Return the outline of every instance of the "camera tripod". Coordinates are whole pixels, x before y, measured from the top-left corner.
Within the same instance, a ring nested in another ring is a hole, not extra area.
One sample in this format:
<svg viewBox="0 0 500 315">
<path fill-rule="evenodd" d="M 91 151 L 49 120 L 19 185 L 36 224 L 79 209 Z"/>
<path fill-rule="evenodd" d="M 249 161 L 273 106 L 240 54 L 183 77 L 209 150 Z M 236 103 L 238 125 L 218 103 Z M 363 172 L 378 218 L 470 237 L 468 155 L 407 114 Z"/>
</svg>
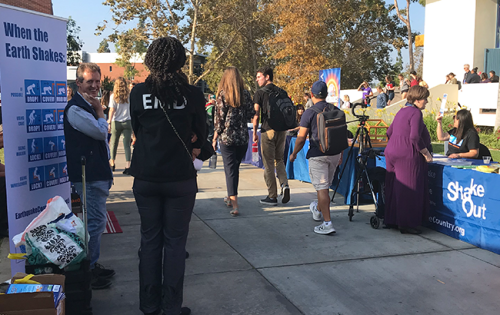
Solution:
<svg viewBox="0 0 500 315">
<path fill-rule="evenodd" d="M 350 195 L 350 203 L 348 215 L 351 222 L 354 215 L 354 211 L 353 200 L 356 195 L 356 204 L 357 208 L 355 212 L 359 212 L 360 191 L 362 181 L 369 185 L 368 186 L 376 208 L 376 213 L 378 213 L 377 199 L 374 192 L 374 188 L 369 176 L 367 169 L 367 160 L 377 155 L 372 149 L 372 146 L 369 134 L 369 132 L 366 127 L 366 123 L 370 116 L 360 115 L 354 115 L 360 119 L 358 119 L 359 123 L 357 130 L 342 169 L 333 195 L 331 201 L 333 201 L 347 165 L 348 165 L 350 159 L 353 158 L 353 149 L 357 140 L 359 144 L 359 152 L 357 156 L 355 165 L 356 171 L 355 184 Z M 376 228 L 380 225 L 380 221 L 377 216 L 373 216 L 370 221 L 372 227 Z M 356 106 L 353 107 L 353 113 Z"/>
</svg>

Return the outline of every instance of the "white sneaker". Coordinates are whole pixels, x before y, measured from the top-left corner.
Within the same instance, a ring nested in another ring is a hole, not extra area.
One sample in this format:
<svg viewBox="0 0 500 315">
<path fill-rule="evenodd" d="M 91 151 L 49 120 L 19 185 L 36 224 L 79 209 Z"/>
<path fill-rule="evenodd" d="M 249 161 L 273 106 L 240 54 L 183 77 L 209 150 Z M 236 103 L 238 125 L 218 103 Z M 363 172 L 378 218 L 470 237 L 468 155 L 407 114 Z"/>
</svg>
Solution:
<svg viewBox="0 0 500 315">
<path fill-rule="evenodd" d="M 285 204 L 289 202 L 290 200 L 290 189 L 288 185 L 284 185 L 286 186 L 282 186 L 282 203 Z"/>
<path fill-rule="evenodd" d="M 323 217 L 321 212 L 317 209 L 317 206 L 318 202 L 316 201 L 312 201 L 310 205 L 310 211 L 312 212 L 313 220 L 318 221 L 323 221 Z"/>
<path fill-rule="evenodd" d="M 334 229 L 332 224 L 331 224 L 327 226 L 326 225 L 324 221 L 321 225 L 317 226 L 314 228 L 314 232 L 318 234 L 322 234 L 326 235 L 327 234 L 336 233 L 335 229 Z"/>
</svg>

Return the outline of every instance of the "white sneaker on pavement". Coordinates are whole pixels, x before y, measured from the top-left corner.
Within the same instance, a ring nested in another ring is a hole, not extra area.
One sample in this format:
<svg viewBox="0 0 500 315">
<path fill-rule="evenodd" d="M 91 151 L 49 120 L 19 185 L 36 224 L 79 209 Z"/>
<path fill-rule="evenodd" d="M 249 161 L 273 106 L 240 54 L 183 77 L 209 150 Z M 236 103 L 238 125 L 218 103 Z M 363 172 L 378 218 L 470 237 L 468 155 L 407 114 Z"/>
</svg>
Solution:
<svg viewBox="0 0 500 315">
<path fill-rule="evenodd" d="M 332 224 L 326 225 L 324 221 L 321 225 L 315 227 L 314 230 L 315 233 L 320 234 L 326 235 L 327 234 L 336 233 L 335 229 L 334 229 Z"/>
<path fill-rule="evenodd" d="M 290 189 L 288 185 L 284 185 L 283 187 L 282 185 L 282 203 L 285 204 L 289 202 L 290 200 Z"/>
<path fill-rule="evenodd" d="M 310 205 L 310 211 L 312 212 L 313 220 L 318 221 L 323 221 L 323 217 L 321 212 L 317 209 L 317 206 L 318 202 L 316 201 L 312 201 Z"/>
</svg>

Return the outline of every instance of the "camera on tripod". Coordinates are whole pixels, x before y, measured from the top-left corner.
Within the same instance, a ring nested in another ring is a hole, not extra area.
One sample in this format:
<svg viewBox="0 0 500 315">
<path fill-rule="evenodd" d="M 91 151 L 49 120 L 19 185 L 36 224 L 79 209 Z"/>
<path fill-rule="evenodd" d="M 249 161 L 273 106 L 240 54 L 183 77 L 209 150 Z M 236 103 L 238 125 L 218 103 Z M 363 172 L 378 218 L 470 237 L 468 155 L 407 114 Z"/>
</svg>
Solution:
<svg viewBox="0 0 500 315">
<path fill-rule="evenodd" d="M 365 115 L 364 116 L 365 111 L 369 106 L 370 105 L 371 107 L 371 100 L 375 97 L 371 97 L 371 98 L 367 96 L 365 100 L 362 101 L 364 102 L 358 103 L 354 103 L 352 107 L 352 115 L 357 118 L 361 121 L 365 121 L 369 119 L 369 116 Z M 361 114 L 357 114 L 356 111 L 359 107 L 364 112 Z"/>
<path fill-rule="evenodd" d="M 360 155 L 366 158 L 373 159 L 374 159 L 380 156 L 384 156 L 383 152 L 379 150 L 376 150 L 370 147 L 365 149 L 361 152 L 360 151 Z"/>
<path fill-rule="evenodd" d="M 350 222 L 354 214 L 354 209 L 353 205 L 356 204 L 358 213 L 359 211 L 360 194 L 363 194 L 365 188 L 361 189 L 364 183 L 366 183 L 373 199 L 376 209 L 376 213 L 379 212 L 374 188 L 367 169 L 368 169 L 367 165 L 368 159 L 377 157 L 380 153 L 372 148 L 369 131 L 366 126 L 370 117 L 364 113 L 373 98 L 367 97 L 366 98 L 363 103 L 354 103 L 352 109 L 352 114 L 357 119 L 351 122 L 359 121 L 359 124 L 355 134 L 348 153 L 333 195 L 331 199 L 333 201 L 337 192 L 340 183 L 345 170 L 351 158 L 355 159 L 355 167 L 356 171 L 355 183 L 350 194 L 349 210 L 348 215 Z M 380 221 L 376 215 L 371 224 L 378 227 Z M 353 150 L 354 146 L 360 147 L 356 157 L 354 157 Z M 355 113 L 360 107 L 362 111 L 362 114 Z M 356 197 L 356 202 L 353 201 Z"/>
</svg>

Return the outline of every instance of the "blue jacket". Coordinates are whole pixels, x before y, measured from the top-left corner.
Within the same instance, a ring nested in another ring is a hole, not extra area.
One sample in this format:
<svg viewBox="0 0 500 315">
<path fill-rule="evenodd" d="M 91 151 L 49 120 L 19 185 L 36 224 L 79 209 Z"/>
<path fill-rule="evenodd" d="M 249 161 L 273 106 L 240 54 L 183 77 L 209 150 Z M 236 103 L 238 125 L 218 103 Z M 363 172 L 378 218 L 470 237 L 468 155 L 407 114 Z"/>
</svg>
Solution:
<svg viewBox="0 0 500 315">
<path fill-rule="evenodd" d="M 377 97 L 377 108 L 385 108 L 387 104 L 387 100 L 388 100 L 387 94 L 384 93 L 380 93 Z"/>
</svg>

